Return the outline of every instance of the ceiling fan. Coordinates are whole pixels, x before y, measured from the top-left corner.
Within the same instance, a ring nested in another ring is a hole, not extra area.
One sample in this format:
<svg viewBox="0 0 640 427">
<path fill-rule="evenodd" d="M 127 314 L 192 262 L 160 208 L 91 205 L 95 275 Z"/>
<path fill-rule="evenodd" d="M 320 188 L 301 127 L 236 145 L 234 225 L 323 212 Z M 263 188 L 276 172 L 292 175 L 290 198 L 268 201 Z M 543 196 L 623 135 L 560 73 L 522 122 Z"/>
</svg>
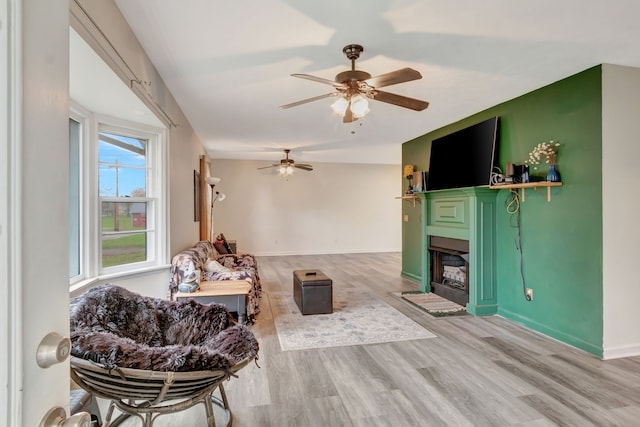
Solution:
<svg viewBox="0 0 640 427">
<path fill-rule="evenodd" d="M 276 167 L 279 168 L 279 175 L 290 175 L 294 172 L 294 168 L 301 169 L 307 171 L 313 171 L 313 166 L 309 164 L 302 164 L 300 163 L 296 164 L 294 160 L 289 158 L 290 149 L 284 149 L 285 154 L 285 158 L 280 160 L 280 163 L 274 164 L 268 166 L 257 168 L 258 170 Z"/>
<path fill-rule="evenodd" d="M 428 107 L 428 102 L 379 90 L 379 88 L 423 78 L 419 72 L 410 68 L 404 68 L 374 77 L 366 72 L 355 69 L 355 62 L 364 50 L 363 46 L 356 44 L 351 44 L 343 47 L 343 52 L 351 62 L 351 70 L 345 71 L 336 75 L 335 80 L 330 80 L 306 74 L 292 74 L 292 76 L 310 80 L 330 85 L 334 87 L 337 91 L 280 106 L 280 108 L 285 109 L 326 98 L 339 96 L 339 98 L 332 106 L 333 110 L 342 115 L 344 123 L 350 123 L 365 115 L 369 112 L 367 99 L 371 99 L 418 111 L 422 111 Z"/>
</svg>

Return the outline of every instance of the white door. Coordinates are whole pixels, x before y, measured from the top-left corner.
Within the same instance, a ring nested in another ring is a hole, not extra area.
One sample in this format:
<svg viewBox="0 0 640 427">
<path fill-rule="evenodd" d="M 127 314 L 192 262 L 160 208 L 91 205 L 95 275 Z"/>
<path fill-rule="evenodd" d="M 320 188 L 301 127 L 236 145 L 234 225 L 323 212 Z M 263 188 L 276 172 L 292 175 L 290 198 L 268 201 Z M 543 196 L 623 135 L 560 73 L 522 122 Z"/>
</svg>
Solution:
<svg viewBox="0 0 640 427">
<path fill-rule="evenodd" d="M 8 205 L 8 173 L 0 173 L 0 316 L 0 326 L 0 351 L 0 385 L 0 424 L 11 425 L 6 422 L 10 420 L 9 413 L 9 371 L 8 362 L 9 334 L 8 297 L 9 293 L 7 284 L 9 283 L 7 251 L 8 247 L 8 216 L 9 212 Z M 7 0 L 0 0 L 0 63 L 2 67 L 0 71 L 0 100 L 8 100 L 8 36 L 7 32 L 8 12 L 8 5 Z M 0 171 L 8 171 L 8 147 L 9 135 L 7 123 L 9 114 L 8 102 L 0 102 L 0 151 Z"/>
<path fill-rule="evenodd" d="M 0 346 L 0 375 L 3 385 L 0 391 L 0 424 L 12 427 L 36 427 L 50 408 L 58 406 L 68 409 L 69 395 L 69 361 L 43 369 L 36 362 L 36 349 L 43 338 L 49 331 L 68 336 L 68 165 L 68 40 L 69 0 L 0 0 L 0 103 L 0 215 Z"/>
</svg>

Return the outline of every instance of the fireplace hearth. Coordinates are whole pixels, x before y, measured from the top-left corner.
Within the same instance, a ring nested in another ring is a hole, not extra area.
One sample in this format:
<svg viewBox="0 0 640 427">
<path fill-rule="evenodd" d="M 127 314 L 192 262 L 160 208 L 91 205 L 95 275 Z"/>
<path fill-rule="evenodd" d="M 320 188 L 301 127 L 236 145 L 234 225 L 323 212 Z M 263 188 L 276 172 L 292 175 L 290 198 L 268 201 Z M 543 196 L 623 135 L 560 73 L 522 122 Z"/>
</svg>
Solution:
<svg viewBox="0 0 640 427">
<path fill-rule="evenodd" d="M 431 260 L 430 264 L 431 268 L 430 276 L 431 280 L 431 291 L 436 294 L 464 306 L 469 302 L 469 241 L 437 236 L 430 236 L 429 249 Z"/>
</svg>

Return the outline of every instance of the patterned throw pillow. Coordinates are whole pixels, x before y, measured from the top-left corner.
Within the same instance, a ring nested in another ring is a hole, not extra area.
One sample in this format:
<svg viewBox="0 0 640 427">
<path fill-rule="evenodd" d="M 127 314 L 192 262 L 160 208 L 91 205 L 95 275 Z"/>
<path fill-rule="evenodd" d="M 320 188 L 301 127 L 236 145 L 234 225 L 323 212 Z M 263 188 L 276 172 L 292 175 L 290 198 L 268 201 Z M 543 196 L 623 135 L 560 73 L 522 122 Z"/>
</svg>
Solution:
<svg viewBox="0 0 640 427">
<path fill-rule="evenodd" d="M 214 243 L 214 246 L 217 252 L 222 255 L 230 253 L 227 250 L 227 249 L 223 243 Z"/>
</svg>

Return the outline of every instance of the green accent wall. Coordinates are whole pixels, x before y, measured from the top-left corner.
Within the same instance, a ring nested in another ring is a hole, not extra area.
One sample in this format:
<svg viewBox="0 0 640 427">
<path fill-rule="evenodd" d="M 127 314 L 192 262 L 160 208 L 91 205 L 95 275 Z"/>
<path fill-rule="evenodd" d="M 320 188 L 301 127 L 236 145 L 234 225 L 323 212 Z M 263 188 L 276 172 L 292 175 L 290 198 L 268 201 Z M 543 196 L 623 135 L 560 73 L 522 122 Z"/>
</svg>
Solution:
<svg viewBox="0 0 640 427">
<path fill-rule="evenodd" d="M 414 207 L 413 201 L 407 200 L 402 201 L 403 226 L 402 227 L 402 275 L 421 282 L 421 261 L 422 251 L 421 231 L 422 227 L 421 222 L 422 210 L 424 203 L 423 197 L 416 202 Z M 415 171 L 424 171 L 428 170 L 429 162 L 429 151 L 424 149 L 424 144 L 416 143 L 414 144 L 408 143 L 403 144 L 402 153 L 403 166 L 409 164 L 415 165 Z M 403 178 L 402 183 L 401 194 L 404 194 L 408 186 L 408 181 Z M 404 221 L 404 217 L 408 217 L 408 221 Z"/>
<path fill-rule="evenodd" d="M 524 299 L 520 269 L 520 256 L 515 243 L 517 236 L 516 215 L 508 214 L 504 205 L 509 195 L 509 190 L 499 190 L 497 197 L 496 234 L 498 314 L 601 357 L 603 347 L 602 185 L 602 68 L 597 66 L 454 123 L 403 144 L 403 164 L 415 164 L 419 170 L 428 170 L 431 141 L 435 139 L 494 116 L 500 116 L 500 165 L 503 170 L 507 162 L 522 164 L 536 143 L 551 140 L 561 141 L 556 164 L 564 186 L 551 189 L 551 202 L 547 202 L 544 195 L 530 189 L 526 191 L 525 203 L 521 203 L 520 217 L 524 275 L 526 287 L 533 288 L 535 298 L 530 303 Z M 422 272 L 422 245 L 419 209 L 404 201 L 403 214 L 410 214 L 410 222 L 403 222 L 403 275 L 420 279 Z M 543 166 L 530 174 L 542 181 L 547 169 Z"/>
</svg>

